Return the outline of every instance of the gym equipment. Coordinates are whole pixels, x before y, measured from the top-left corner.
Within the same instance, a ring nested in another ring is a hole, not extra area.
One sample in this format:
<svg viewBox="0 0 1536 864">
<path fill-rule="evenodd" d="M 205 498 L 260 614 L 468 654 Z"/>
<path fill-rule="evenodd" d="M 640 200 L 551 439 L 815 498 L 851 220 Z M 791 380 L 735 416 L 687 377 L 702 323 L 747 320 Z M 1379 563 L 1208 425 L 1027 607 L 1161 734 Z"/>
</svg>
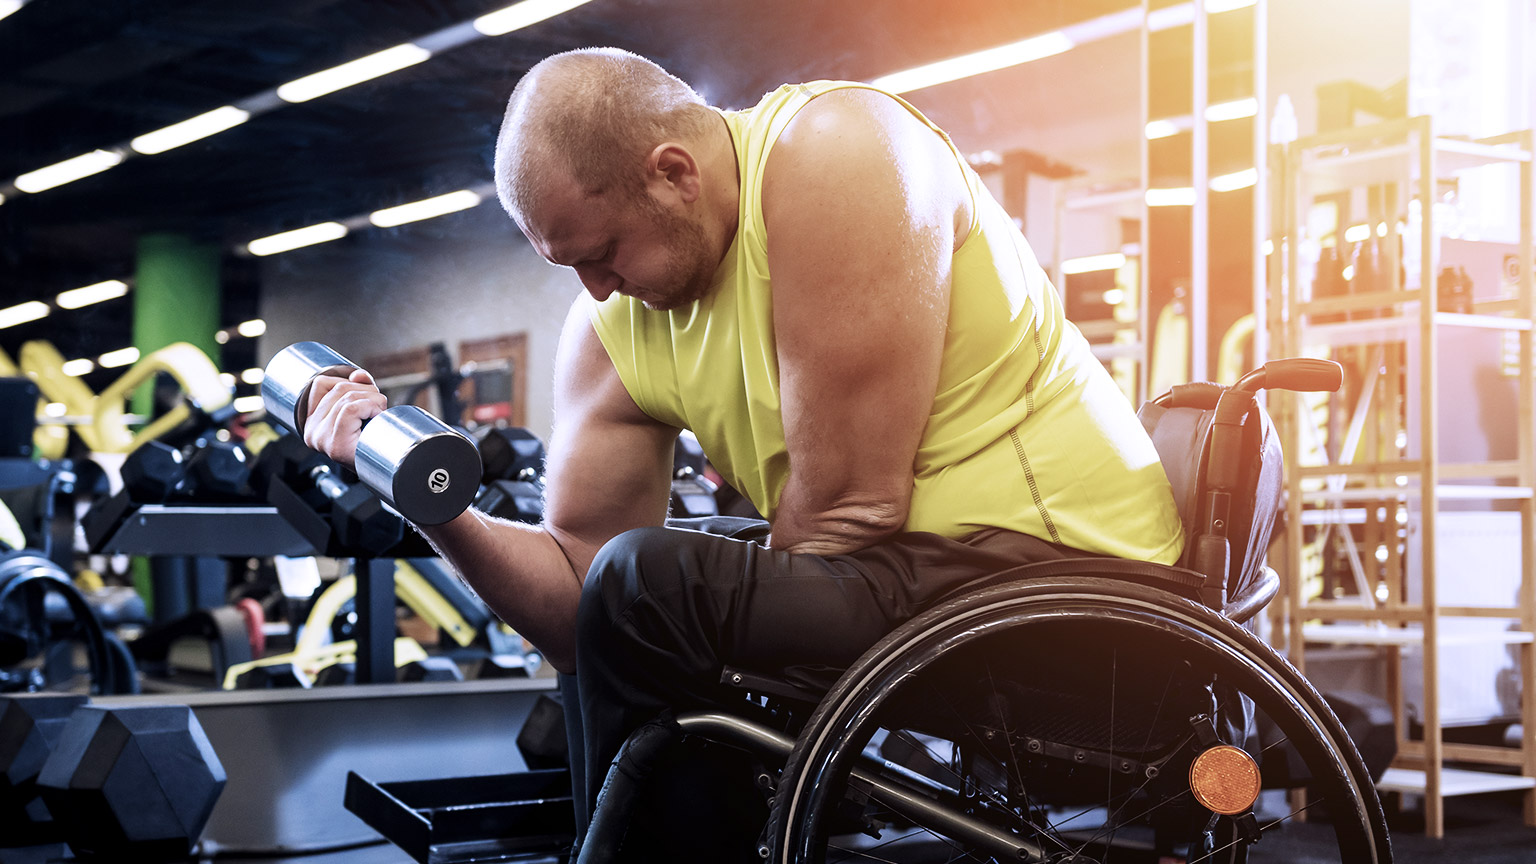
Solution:
<svg viewBox="0 0 1536 864">
<path fill-rule="evenodd" d="M 0 822 L 9 827 L 0 840 L 0 846 L 24 846 L 53 842 L 61 839 L 56 824 L 39 796 L 35 781 L 56 744 L 69 716 L 76 708 L 89 702 L 84 695 L 52 693 L 48 694 L 19 694 L 0 696 Z"/>
<path fill-rule="evenodd" d="M 360 479 L 407 519 L 421 525 L 443 524 L 463 512 L 475 497 L 482 472 L 479 455 L 473 443 L 461 433 L 414 405 L 403 405 L 390 408 L 365 424 L 356 452 L 356 470 Z M 329 348 L 315 342 L 300 342 L 281 350 L 268 364 L 261 387 L 263 400 L 270 417 L 301 435 L 308 416 L 310 384 L 320 375 L 347 376 L 359 367 Z"/>
<path fill-rule="evenodd" d="M 706 458 L 696 437 L 691 432 L 685 431 L 678 435 L 674 447 L 674 463 L 669 514 L 675 518 L 691 518 L 719 515 L 719 507 L 716 497 L 718 486 L 705 476 Z"/>
<path fill-rule="evenodd" d="M 520 427 L 501 427 L 491 426 L 479 431 L 477 438 L 483 469 L 481 481 L 484 487 L 473 504 L 480 511 L 499 518 L 531 524 L 542 522 L 545 446 L 532 432 Z"/>
<path fill-rule="evenodd" d="M 315 678 L 325 668 L 341 664 L 355 665 L 359 647 L 356 641 L 348 640 L 329 644 L 322 647 L 279 654 L 231 666 L 226 670 L 223 689 L 255 689 L 292 686 L 311 687 L 316 683 Z M 415 640 L 407 637 L 397 637 L 393 643 L 394 669 L 427 658 L 427 654 Z"/>
<path fill-rule="evenodd" d="M 438 780 L 423 780 L 376 784 L 348 771 L 344 806 L 419 862 L 521 860 L 541 852 L 563 858 L 575 829 L 569 770 L 558 768 L 508 774 Z"/>
<path fill-rule="evenodd" d="M 357 554 L 380 556 L 401 542 L 406 531 L 400 514 L 388 508 L 372 490 L 360 484 L 350 484 L 341 479 L 342 467 L 305 445 L 297 434 L 285 434 L 270 442 L 262 449 L 252 481 L 274 505 L 300 527 L 313 522 L 305 511 L 283 504 L 295 494 L 312 511 L 328 512 L 329 532 L 308 531 L 317 547 L 336 555 Z M 274 488 L 273 480 L 280 482 L 282 488 Z"/>
<path fill-rule="evenodd" d="M 63 374 L 64 357 L 49 343 L 38 339 L 22 345 L 19 366 L 33 378 L 46 398 L 65 405 L 68 417 L 90 417 L 89 422 L 72 427 L 91 451 L 99 453 L 128 453 L 148 441 L 157 439 L 184 425 L 205 428 L 221 425 L 234 417 L 232 388 L 221 382 L 219 370 L 201 350 L 188 343 L 174 343 L 144 356 L 98 395 L 93 393 L 78 377 Z M 134 432 L 128 427 L 132 418 L 125 411 L 126 400 L 140 385 L 162 373 L 168 374 L 179 383 L 187 399 Z"/>
<path fill-rule="evenodd" d="M 223 680 L 230 667 L 253 660 L 250 626 L 247 614 L 234 606 L 220 606 L 214 608 L 195 610 L 173 620 L 147 628 L 140 637 L 130 643 L 131 651 L 146 674 L 163 679 L 188 672 L 207 674 L 207 682 L 215 685 Z M 177 646 L 191 641 L 206 647 L 206 668 L 202 656 L 188 662 L 185 650 L 174 650 Z"/>
<path fill-rule="evenodd" d="M 77 640 L 86 646 L 92 691 L 99 694 L 134 693 L 138 686 L 132 663 L 117 655 L 96 613 L 60 567 L 36 550 L 25 549 L 0 553 L 0 630 L 9 631 L 19 644 L 23 658 L 41 655 L 54 643 Z M 12 672 L 0 668 L 0 687 L 7 689 L 39 689 L 49 683 L 39 678 L 38 670 Z M 65 615 L 54 614 L 47 605 L 50 595 L 62 598 Z"/>
<path fill-rule="evenodd" d="M 65 841 L 77 855 L 113 860 L 151 861 L 185 858 L 196 843 L 226 782 L 225 772 L 195 715 L 184 705 L 155 705 L 109 708 L 86 705 L 73 711 L 36 781 L 46 806 L 60 824 Z"/>
</svg>

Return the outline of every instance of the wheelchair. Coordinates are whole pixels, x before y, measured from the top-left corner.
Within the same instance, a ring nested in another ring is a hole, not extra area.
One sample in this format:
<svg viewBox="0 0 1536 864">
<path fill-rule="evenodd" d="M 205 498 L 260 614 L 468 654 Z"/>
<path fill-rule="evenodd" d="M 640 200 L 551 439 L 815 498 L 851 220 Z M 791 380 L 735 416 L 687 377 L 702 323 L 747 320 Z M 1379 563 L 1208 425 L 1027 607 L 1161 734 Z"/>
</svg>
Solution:
<svg viewBox="0 0 1536 864">
<path fill-rule="evenodd" d="M 1281 497 L 1281 452 L 1272 423 L 1255 395 L 1260 389 L 1335 390 L 1341 380 L 1338 366 L 1325 360 L 1295 359 L 1270 362 L 1233 385 L 1182 384 L 1139 411 L 1169 474 L 1187 540 L 1176 566 L 1103 558 L 1066 559 L 1021 566 L 974 583 L 890 633 L 852 665 L 824 695 L 727 668 L 724 679 L 743 688 L 750 711 L 701 711 L 676 715 L 669 731 L 744 750 L 769 768 L 757 777 L 772 803 L 756 854 L 776 864 L 851 862 L 1223 862 L 1299 861 L 1391 862 L 1390 841 L 1372 777 L 1340 722 L 1316 689 L 1253 631 L 1254 617 L 1278 592 L 1279 579 L 1263 560 Z M 615 767 L 600 799 L 580 862 L 602 861 L 624 818 L 608 812 L 633 796 Z M 644 758 L 643 729 L 624 745 L 629 757 Z M 1285 824 L 1308 821 L 1304 849 Z"/>
</svg>

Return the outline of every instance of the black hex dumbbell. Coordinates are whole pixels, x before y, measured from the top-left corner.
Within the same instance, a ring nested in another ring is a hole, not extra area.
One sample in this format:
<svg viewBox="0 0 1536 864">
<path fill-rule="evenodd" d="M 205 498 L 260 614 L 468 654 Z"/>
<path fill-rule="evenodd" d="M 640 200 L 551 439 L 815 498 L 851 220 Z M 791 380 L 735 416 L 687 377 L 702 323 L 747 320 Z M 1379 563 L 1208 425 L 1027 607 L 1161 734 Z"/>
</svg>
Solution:
<svg viewBox="0 0 1536 864">
<path fill-rule="evenodd" d="M 9 836 L 0 839 L 0 847 L 16 844 L 30 845 L 62 840 L 60 828 L 43 803 L 35 781 L 53 751 L 71 713 L 89 700 L 85 696 L 59 693 L 0 695 L 0 824 L 14 827 Z"/>
<path fill-rule="evenodd" d="M 74 709 L 36 781 L 48 810 L 61 825 L 65 840 L 78 857 L 106 861 L 144 861 L 184 859 L 197 841 L 226 782 L 226 774 L 194 713 L 185 705 L 144 705 L 109 708 L 87 705 Z"/>
<path fill-rule="evenodd" d="M 520 427 L 487 427 L 476 436 L 483 467 L 482 481 L 485 485 L 474 504 L 478 510 L 497 517 L 536 525 L 542 521 L 543 497 L 544 490 L 542 477 L 545 455 L 544 443 L 530 431 Z"/>
<path fill-rule="evenodd" d="M 139 446 L 125 458 L 121 472 L 130 499 L 138 503 L 161 503 L 174 499 L 209 502 L 239 500 L 248 496 L 250 461 L 244 448 L 235 443 L 200 438 L 186 453 L 161 441 L 149 441 Z"/>
<path fill-rule="evenodd" d="M 404 523 L 400 515 L 387 508 L 376 494 L 362 484 L 348 483 L 342 479 L 340 466 L 304 445 L 297 435 L 288 434 L 268 443 L 263 449 L 259 460 L 258 483 L 265 484 L 269 479 L 276 478 L 295 491 L 315 510 L 329 510 L 328 517 L 337 542 L 345 549 L 378 555 L 399 543 L 404 535 Z"/>
</svg>

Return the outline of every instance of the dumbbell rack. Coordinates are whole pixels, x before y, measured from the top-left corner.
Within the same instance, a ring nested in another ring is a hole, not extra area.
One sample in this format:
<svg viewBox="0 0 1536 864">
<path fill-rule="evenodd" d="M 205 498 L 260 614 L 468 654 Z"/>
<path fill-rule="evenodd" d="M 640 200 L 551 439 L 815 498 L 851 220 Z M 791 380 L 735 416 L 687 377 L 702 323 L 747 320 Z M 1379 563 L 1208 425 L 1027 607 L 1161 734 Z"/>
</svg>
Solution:
<svg viewBox="0 0 1536 864">
<path fill-rule="evenodd" d="M 299 557 L 327 554 L 328 526 L 299 501 L 298 506 L 227 504 L 191 505 L 135 504 L 122 492 L 90 511 L 84 525 L 90 551 L 100 554 L 227 558 L 284 556 Z M 352 557 L 357 578 L 357 650 L 355 671 L 357 683 L 394 683 L 394 558 Z M 301 510 L 319 522 L 319 534 L 293 515 Z"/>
</svg>

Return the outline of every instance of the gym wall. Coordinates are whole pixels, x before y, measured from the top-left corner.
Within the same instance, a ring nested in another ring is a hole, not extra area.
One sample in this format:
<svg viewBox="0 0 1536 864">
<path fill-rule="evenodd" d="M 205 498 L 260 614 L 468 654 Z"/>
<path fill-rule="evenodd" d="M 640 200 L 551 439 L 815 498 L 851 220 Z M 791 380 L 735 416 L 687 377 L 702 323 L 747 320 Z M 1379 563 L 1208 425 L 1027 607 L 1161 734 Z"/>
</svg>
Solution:
<svg viewBox="0 0 1536 864">
<path fill-rule="evenodd" d="M 582 287 L 572 271 L 550 265 L 538 256 L 493 199 L 463 213 L 401 228 L 363 232 L 334 243 L 263 259 L 261 315 L 268 324 L 257 351 L 262 364 L 284 346 L 300 340 L 321 341 L 353 359 L 416 347 L 443 340 L 456 355 L 459 341 L 521 331 L 528 332 L 527 427 L 547 441 L 550 432 L 553 358 L 563 318 Z"/>
</svg>

